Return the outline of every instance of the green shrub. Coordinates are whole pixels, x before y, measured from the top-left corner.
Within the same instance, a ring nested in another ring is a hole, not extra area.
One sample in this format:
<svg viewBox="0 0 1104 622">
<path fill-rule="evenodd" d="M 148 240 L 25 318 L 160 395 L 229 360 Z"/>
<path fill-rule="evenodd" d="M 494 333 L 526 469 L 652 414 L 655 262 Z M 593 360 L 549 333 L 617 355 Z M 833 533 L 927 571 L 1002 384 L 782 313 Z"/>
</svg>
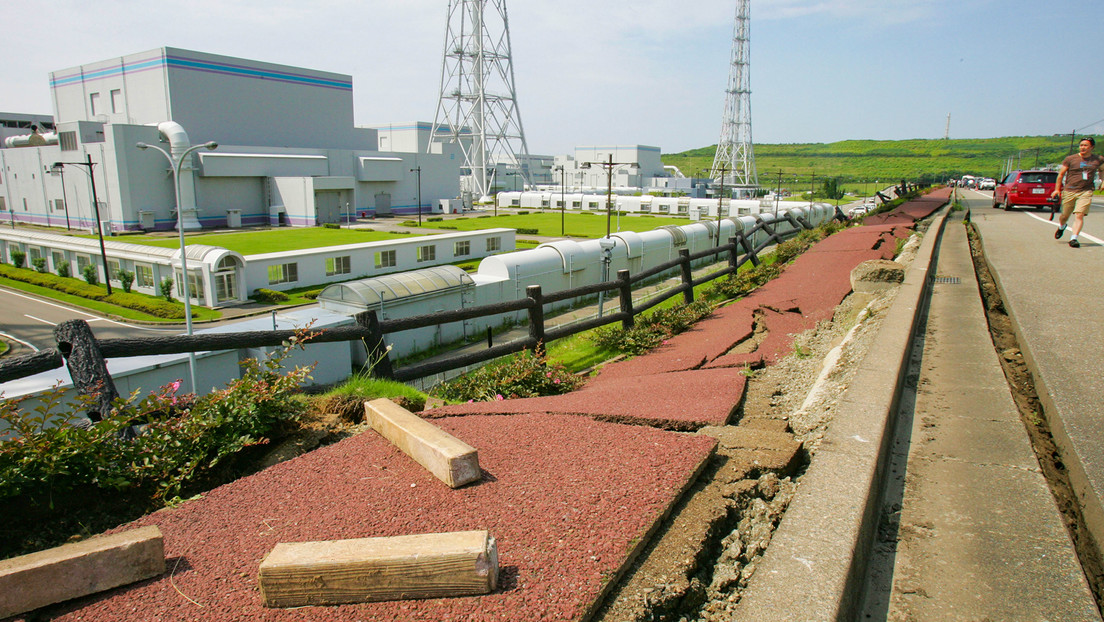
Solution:
<svg viewBox="0 0 1104 622">
<path fill-rule="evenodd" d="M 173 296 L 174 294 L 173 290 L 174 280 L 170 277 L 166 277 L 160 282 L 159 289 L 160 294 L 165 300 L 170 302 L 174 300 Z"/>
<path fill-rule="evenodd" d="M 528 215 L 530 212 L 526 210 L 524 210 L 516 212 L 517 215 Z"/>
<path fill-rule="evenodd" d="M 650 314 L 638 317 L 633 327 L 627 330 L 617 327 L 603 327 L 595 330 L 590 338 L 598 347 L 627 354 L 638 355 L 645 353 L 662 344 L 671 337 L 687 330 L 697 321 L 709 315 L 712 310 L 711 303 L 704 301 L 696 301 L 690 304 L 680 304 L 672 307 L 657 309 Z"/>
<path fill-rule="evenodd" d="M 108 295 L 105 289 L 63 276 L 46 273 L 44 274 L 24 269 L 17 270 L 9 266 L 0 266 L 0 276 L 42 287 L 52 289 L 59 292 L 87 299 L 113 304 L 168 319 L 184 319 L 183 309 L 178 305 L 140 294 L 115 291 Z M 67 262 L 63 262 L 67 271 L 68 267 Z"/>
<path fill-rule="evenodd" d="M 508 358 L 486 365 L 435 388 L 433 394 L 450 401 L 493 401 L 507 399 L 556 395 L 570 392 L 580 387 L 584 380 L 570 372 L 561 365 L 549 363 L 544 355 L 539 356 L 529 349 Z"/>
<path fill-rule="evenodd" d="M 318 289 L 314 289 L 302 292 L 299 295 L 304 298 L 312 300 L 316 300 L 323 290 L 323 287 Z"/>
<path fill-rule="evenodd" d="M 409 227 L 417 227 L 421 225 L 416 221 L 412 220 L 411 220 L 406 220 L 401 223 L 402 226 Z"/>
<path fill-rule="evenodd" d="M 517 234 L 526 235 L 539 235 L 539 229 L 535 228 L 517 228 L 516 230 Z"/>
<path fill-rule="evenodd" d="M 94 265 L 90 264 L 87 265 L 81 270 L 82 276 L 89 285 L 98 285 L 98 268 Z"/>
<path fill-rule="evenodd" d="M 31 260 L 32 265 L 37 272 L 41 273 L 45 273 L 48 271 L 47 266 L 47 260 L 42 257 L 38 257 Z"/>
<path fill-rule="evenodd" d="M 12 263 L 16 268 L 22 268 L 24 265 L 26 254 L 22 250 L 16 249 L 12 249 L 10 252 Z"/>
<path fill-rule="evenodd" d="M 282 425 L 299 417 L 303 411 L 302 402 L 292 398 L 300 383 L 309 377 L 310 368 L 298 368 L 285 374 L 279 370 L 298 338 L 262 362 L 252 359 L 243 362 L 242 378 L 230 382 L 226 388 L 199 398 L 176 396 L 180 381 L 164 387 L 139 401 L 136 394 L 117 402 L 109 417 L 87 428 L 56 424 L 70 417 L 69 413 L 89 411 L 88 399 L 77 405 L 62 403 L 61 389 L 41 397 L 43 405 L 33 409 L 22 409 L 22 400 L 0 400 L 0 419 L 6 432 L 0 433 L 0 499 L 22 496 L 40 500 L 90 486 L 103 491 L 144 490 L 153 500 L 168 501 L 196 479 L 212 471 L 220 462 L 248 446 L 261 444 Z"/>
<path fill-rule="evenodd" d="M 426 220 L 428 222 L 442 222 L 445 218 L 437 216 L 439 217 L 427 217 Z"/>
<path fill-rule="evenodd" d="M 125 293 L 130 293 L 135 279 L 135 273 L 121 269 L 116 270 L 115 277 L 120 283 Z"/>
<path fill-rule="evenodd" d="M 260 288 L 256 290 L 255 289 L 253 297 L 256 301 L 267 304 L 274 304 L 287 301 L 291 298 L 286 293 L 266 288 Z"/>
<path fill-rule="evenodd" d="M 70 266 L 70 262 L 64 260 L 59 262 L 55 266 L 56 272 L 59 277 L 68 278 L 71 276 Z"/>
<path fill-rule="evenodd" d="M 340 229 L 340 224 L 336 223 L 331 223 L 327 222 L 322 224 L 323 229 L 324 228 L 331 229 Z"/>
</svg>

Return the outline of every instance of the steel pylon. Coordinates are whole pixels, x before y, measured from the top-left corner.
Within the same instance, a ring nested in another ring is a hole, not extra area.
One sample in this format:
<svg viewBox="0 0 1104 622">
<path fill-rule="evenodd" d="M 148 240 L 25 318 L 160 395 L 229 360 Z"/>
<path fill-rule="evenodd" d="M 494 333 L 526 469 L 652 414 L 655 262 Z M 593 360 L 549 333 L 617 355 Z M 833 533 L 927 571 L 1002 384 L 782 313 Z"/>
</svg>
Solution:
<svg viewBox="0 0 1104 622">
<path fill-rule="evenodd" d="M 727 181 L 732 188 L 758 188 L 757 174 L 753 151 L 751 117 L 750 62 L 750 0 L 738 0 L 734 29 L 730 71 L 727 88 L 721 132 L 710 177 L 719 181 Z"/>
<path fill-rule="evenodd" d="M 506 5 L 505 0 L 450 0 L 441 75 L 440 93 L 432 133 L 435 140 L 449 136 L 461 146 L 467 190 L 479 197 L 490 195 L 498 163 L 514 170 L 528 183 L 528 151 L 517 101 Z"/>
</svg>

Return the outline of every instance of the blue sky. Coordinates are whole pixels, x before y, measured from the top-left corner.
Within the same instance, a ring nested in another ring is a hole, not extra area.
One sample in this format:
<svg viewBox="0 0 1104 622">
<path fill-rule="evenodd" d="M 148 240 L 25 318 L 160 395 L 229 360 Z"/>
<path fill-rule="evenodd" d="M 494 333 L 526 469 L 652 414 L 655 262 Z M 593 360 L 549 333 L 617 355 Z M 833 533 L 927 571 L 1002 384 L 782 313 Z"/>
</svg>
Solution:
<svg viewBox="0 0 1104 622">
<path fill-rule="evenodd" d="M 753 136 L 756 143 L 830 142 L 847 139 L 942 138 L 950 114 L 950 137 L 964 138 L 1104 132 L 1104 71 L 1097 34 L 1104 20 L 1104 1 L 1085 0 L 751 0 L 751 73 Z M 348 74 L 353 76 L 356 125 L 433 121 L 439 88 L 448 0 L 319 0 L 311 3 L 279 0 L 99 1 L 8 2 L 0 3 L 0 21 L 8 25 L 0 42 L 0 111 L 51 113 L 48 72 L 127 54 L 169 46 Z M 568 153 L 575 145 L 648 144 L 669 153 L 715 144 L 720 132 L 735 10 L 735 0 L 510 0 L 508 6 L 519 106 L 531 153 Z M 1069 59 L 1080 59 L 1081 70 L 1066 69 Z"/>
</svg>

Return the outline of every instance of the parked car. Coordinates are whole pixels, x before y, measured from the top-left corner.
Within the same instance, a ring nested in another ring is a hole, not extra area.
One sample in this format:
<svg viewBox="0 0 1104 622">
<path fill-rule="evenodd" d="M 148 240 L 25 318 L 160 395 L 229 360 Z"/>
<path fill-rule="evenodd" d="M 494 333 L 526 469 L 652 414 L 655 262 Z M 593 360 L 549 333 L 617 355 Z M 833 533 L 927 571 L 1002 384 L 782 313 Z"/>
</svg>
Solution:
<svg viewBox="0 0 1104 622">
<path fill-rule="evenodd" d="M 1006 210 L 1016 206 L 1047 207 L 1056 184 L 1057 172 L 1048 170 L 1025 170 L 1011 172 L 995 187 L 992 205 Z"/>
<path fill-rule="evenodd" d="M 978 187 L 979 190 L 994 190 L 996 185 L 996 180 L 989 178 L 985 178 L 979 182 Z"/>
</svg>

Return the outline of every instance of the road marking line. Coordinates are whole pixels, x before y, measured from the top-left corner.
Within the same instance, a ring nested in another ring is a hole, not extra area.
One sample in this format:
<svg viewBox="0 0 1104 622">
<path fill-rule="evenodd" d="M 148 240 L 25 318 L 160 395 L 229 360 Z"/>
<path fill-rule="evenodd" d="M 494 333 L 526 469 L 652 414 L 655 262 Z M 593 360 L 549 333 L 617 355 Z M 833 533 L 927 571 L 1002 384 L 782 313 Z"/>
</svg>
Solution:
<svg viewBox="0 0 1104 622">
<path fill-rule="evenodd" d="M 91 318 L 96 318 L 97 316 L 75 309 L 56 304 L 37 298 L 24 295 L 14 291 L 8 291 L 7 293 L 32 301 L 39 304 L 44 304 L 68 311 L 81 314 Z"/>
<path fill-rule="evenodd" d="M 53 326 L 57 326 L 57 324 L 28 314 L 24 314 L 24 317 Z"/>
<path fill-rule="evenodd" d="M 1086 238 L 1098 244 L 1104 245 L 1104 241 L 1092 235 L 1085 233 L 1083 230 L 1078 236 Z M 1042 222 L 1049 224 L 1057 228 L 1059 224 L 1032 213 L 1028 213 L 1026 214 Z"/>
<path fill-rule="evenodd" d="M 32 297 L 21 294 L 15 291 L 9 290 L 5 292 L 41 304 L 45 304 L 53 307 L 85 316 L 90 319 L 85 321 L 92 322 L 106 322 L 130 329 L 143 330 L 153 332 L 160 332 L 175 333 L 175 331 L 167 329 L 148 328 L 141 326 L 128 324 L 112 320 L 81 311 L 77 309 L 56 304 L 37 298 Z M 31 316 L 26 316 L 39 321 L 42 321 L 52 325 L 57 325 Z"/>
<path fill-rule="evenodd" d="M 14 336 L 4 332 L 0 332 L 0 336 L 17 342 L 21 344 L 30 348 L 36 352 L 40 351 L 40 349 L 34 345 L 30 343 L 20 339 Z"/>
</svg>

